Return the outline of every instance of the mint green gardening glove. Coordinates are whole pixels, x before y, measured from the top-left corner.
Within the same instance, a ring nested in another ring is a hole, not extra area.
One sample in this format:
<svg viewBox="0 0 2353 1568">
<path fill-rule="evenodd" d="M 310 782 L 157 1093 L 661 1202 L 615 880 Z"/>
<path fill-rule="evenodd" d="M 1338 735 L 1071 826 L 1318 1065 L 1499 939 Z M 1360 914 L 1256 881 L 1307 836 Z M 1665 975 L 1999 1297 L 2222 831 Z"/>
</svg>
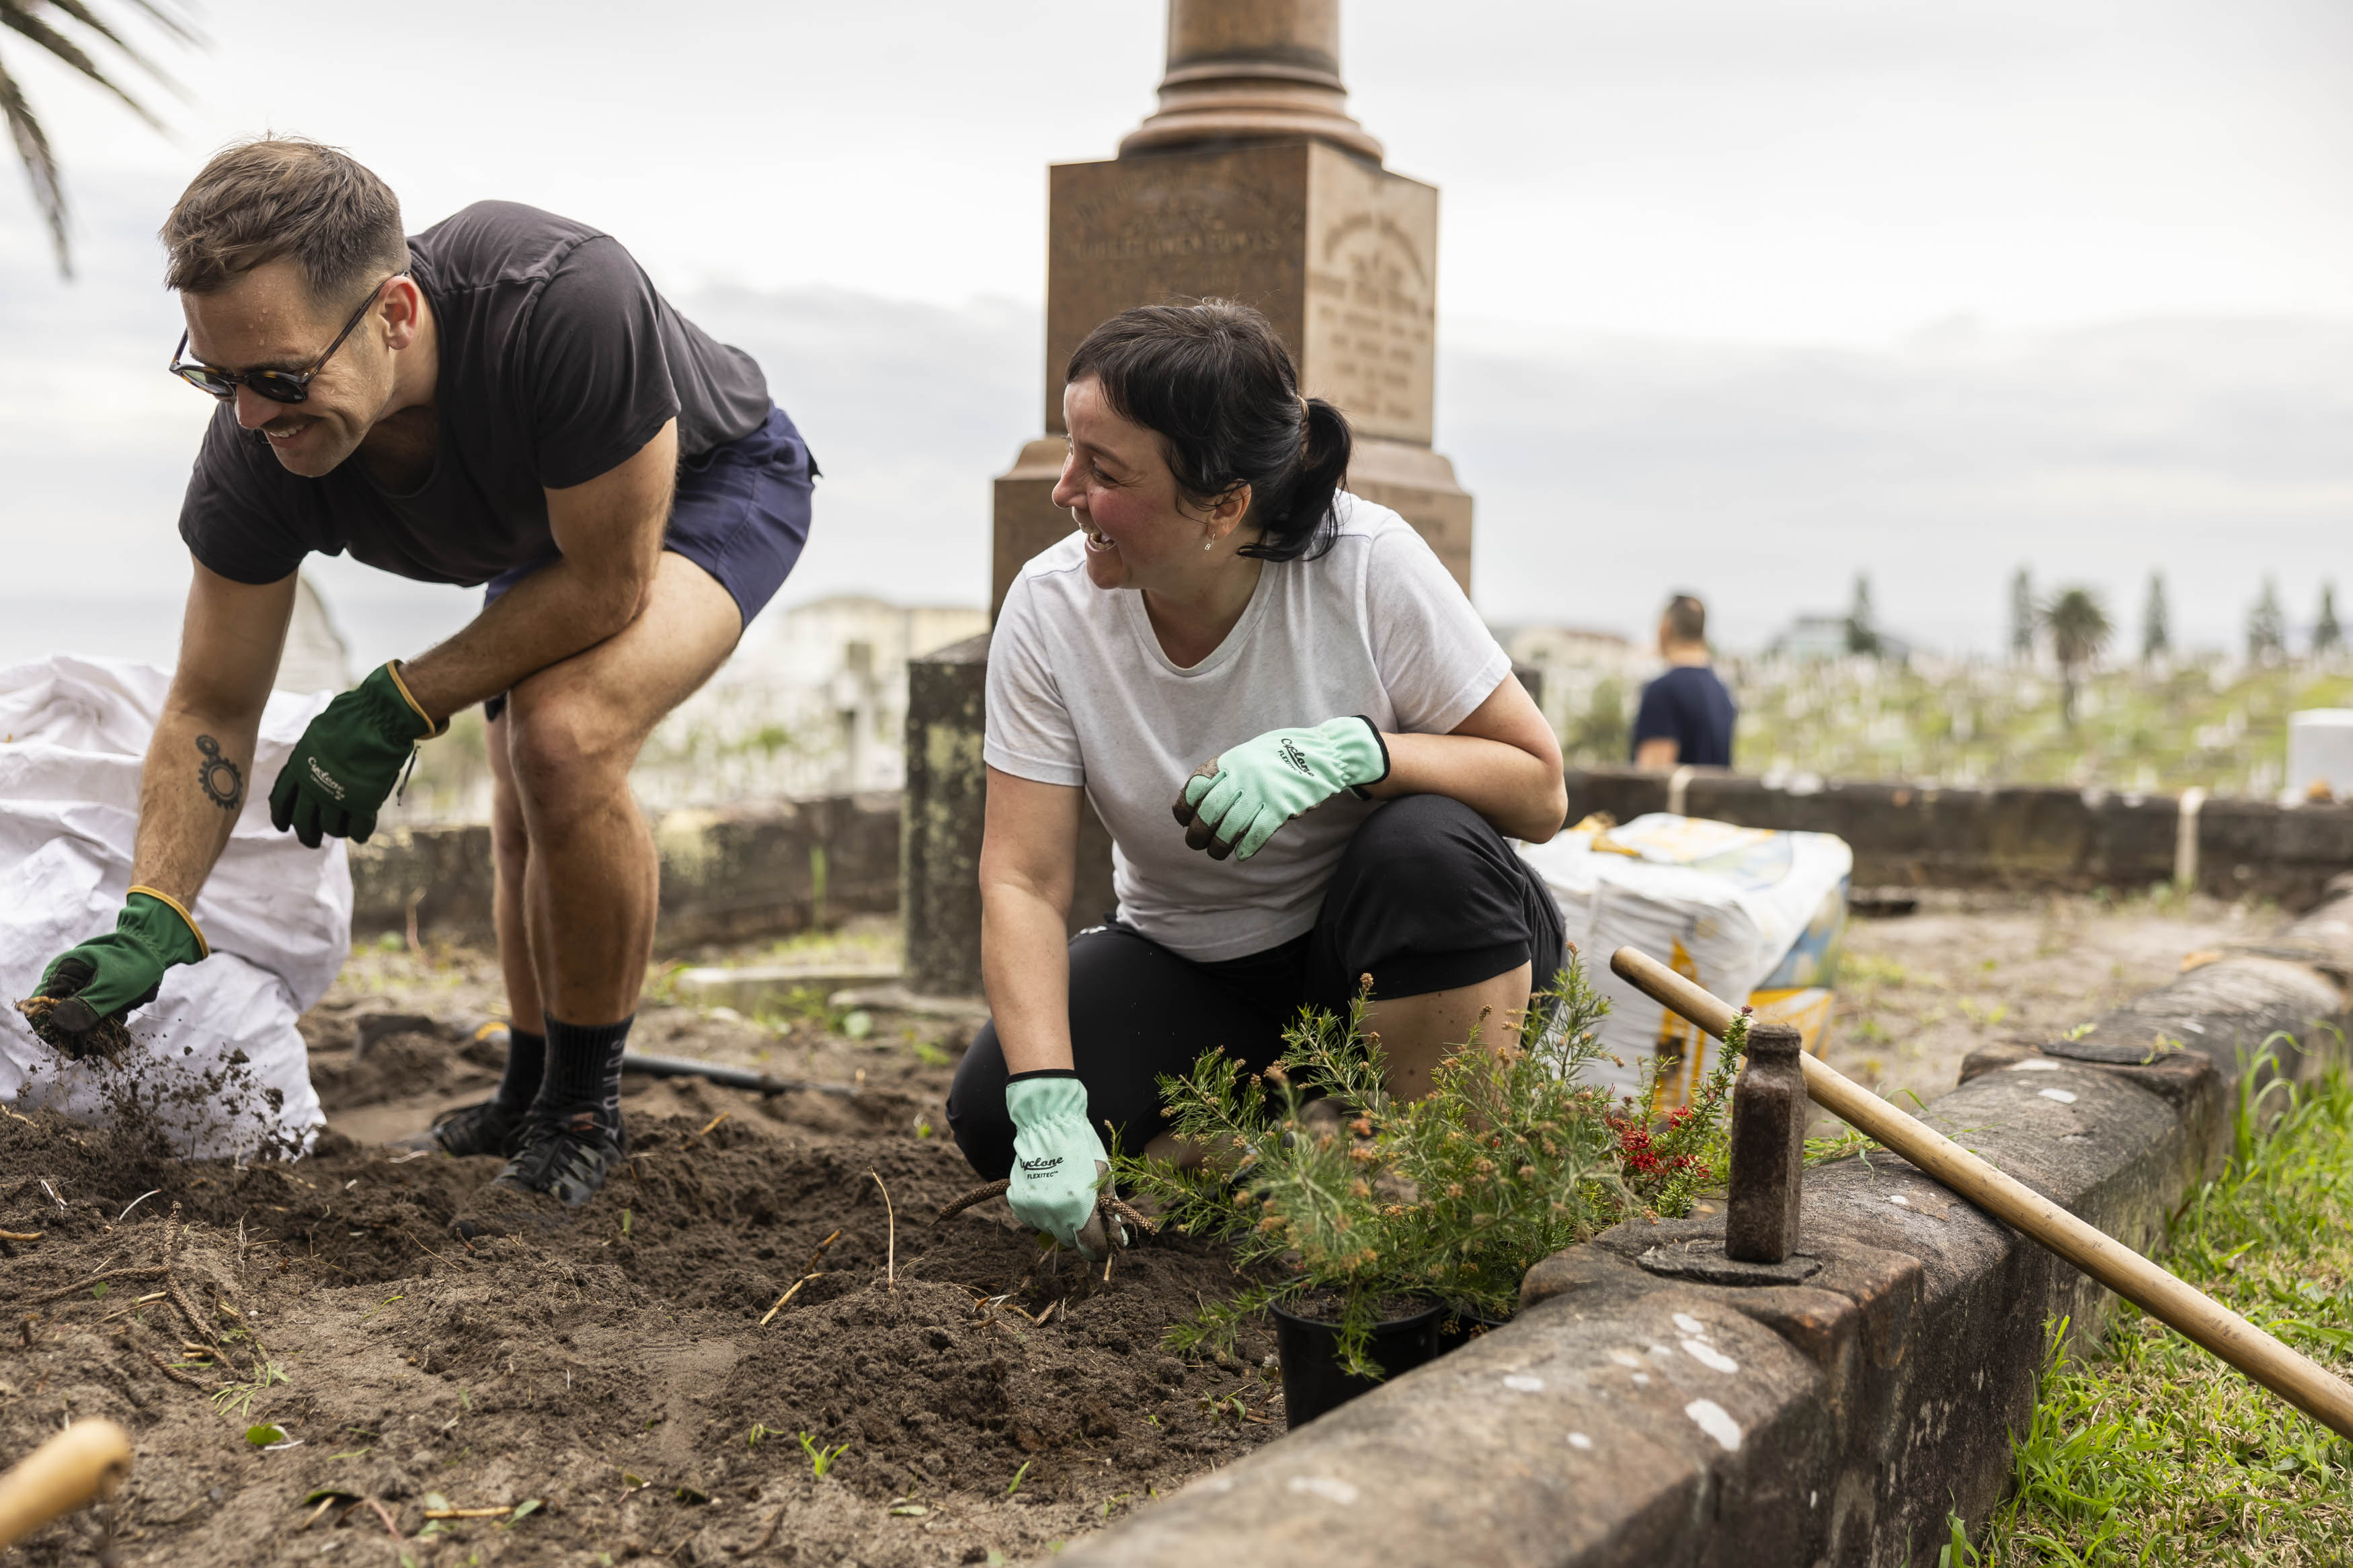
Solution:
<svg viewBox="0 0 2353 1568">
<path fill-rule="evenodd" d="M 375 828 L 378 810 L 396 786 L 403 765 L 413 756 L 417 742 L 447 731 L 447 720 L 437 726 L 406 689 L 395 661 L 375 669 L 354 689 L 338 696 L 311 722 L 275 780 L 269 797 L 272 825 L 280 831 L 292 830 L 304 846 L 316 848 L 325 834 L 365 842 Z"/>
<path fill-rule="evenodd" d="M 1094 1258 L 1108 1255 L 1105 1230 L 1097 1217 L 1098 1193 L 1110 1170 L 1107 1152 L 1087 1117 L 1088 1095 L 1084 1083 L 1066 1068 L 1014 1075 L 1006 1085 L 1006 1106 L 1015 1127 L 1015 1156 L 1007 1199 L 1017 1219 Z"/>
<path fill-rule="evenodd" d="M 116 930 L 73 948 L 46 967 L 37 996 L 65 999 L 49 1015 L 48 1023 L 65 1055 L 78 1058 L 86 1053 L 76 1047 L 105 1017 L 119 1017 L 154 999 L 167 967 L 195 963 L 208 956 L 209 947 L 192 917 L 175 900 L 149 888 L 132 887 L 118 917 Z"/>
<path fill-rule="evenodd" d="M 1214 757 L 1194 771 L 1173 811 L 1178 824 L 1187 825 L 1187 845 L 1221 861 L 1231 854 L 1246 861 L 1286 822 L 1312 810 L 1345 789 L 1356 792 L 1388 776 L 1389 762 L 1385 742 L 1368 718 L 1349 715 L 1308 729 L 1271 730 Z"/>
</svg>

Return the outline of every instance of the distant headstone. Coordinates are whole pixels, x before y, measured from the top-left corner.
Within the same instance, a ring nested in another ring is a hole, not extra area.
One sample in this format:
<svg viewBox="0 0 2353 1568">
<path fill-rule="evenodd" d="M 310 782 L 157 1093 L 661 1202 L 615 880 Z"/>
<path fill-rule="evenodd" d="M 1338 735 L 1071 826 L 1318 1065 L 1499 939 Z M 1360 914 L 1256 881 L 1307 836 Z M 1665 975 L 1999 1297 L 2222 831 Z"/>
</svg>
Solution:
<svg viewBox="0 0 2353 1568">
<path fill-rule="evenodd" d="M 2291 713 L 2288 721 L 2286 790 L 2297 798 L 2345 802 L 2353 800 L 2353 709 L 2315 709 Z"/>
</svg>

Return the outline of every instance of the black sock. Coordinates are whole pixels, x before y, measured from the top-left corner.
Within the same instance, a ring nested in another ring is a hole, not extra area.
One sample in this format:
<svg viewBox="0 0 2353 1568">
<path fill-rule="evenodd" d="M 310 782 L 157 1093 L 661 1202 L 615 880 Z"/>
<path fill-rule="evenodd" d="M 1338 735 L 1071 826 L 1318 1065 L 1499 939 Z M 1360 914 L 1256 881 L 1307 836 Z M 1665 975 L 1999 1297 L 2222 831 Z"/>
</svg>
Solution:
<svg viewBox="0 0 2353 1568">
<path fill-rule="evenodd" d="M 501 1079 L 492 1098 L 495 1103 L 510 1113 L 519 1115 L 527 1110 L 541 1088 L 546 1057 L 546 1037 L 509 1026 L 510 1044 Z"/>
<path fill-rule="evenodd" d="M 546 1062 L 543 1078 L 531 1109 L 533 1116 L 563 1121 L 584 1110 L 595 1112 L 607 1131 L 619 1135 L 618 1097 L 621 1059 L 633 1016 L 603 1026 L 574 1026 L 545 1015 Z"/>
</svg>

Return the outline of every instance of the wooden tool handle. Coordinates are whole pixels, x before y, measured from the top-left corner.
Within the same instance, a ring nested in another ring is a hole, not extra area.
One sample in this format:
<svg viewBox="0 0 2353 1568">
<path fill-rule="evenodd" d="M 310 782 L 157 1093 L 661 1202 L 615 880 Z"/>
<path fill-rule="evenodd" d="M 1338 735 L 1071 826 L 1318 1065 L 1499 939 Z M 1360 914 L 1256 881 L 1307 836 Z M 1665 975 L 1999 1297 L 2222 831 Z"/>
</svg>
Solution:
<svg viewBox="0 0 2353 1568">
<path fill-rule="evenodd" d="M 1957 1194 L 2033 1238 L 2102 1284 L 2173 1328 L 2340 1435 L 2353 1439 L 2353 1386 L 2147 1258 L 1810 1056 L 1800 1058 L 1809 1096 L 1820 1106 L 1884 1145 Z M 1632 947 L 1620 947 L 1610 958 L 1613 973 L 1719 1039 L 1736 1015 L 1733 1006 Z"/>
<path fill-rule="evenodd" d="M 120 1426 L 104 1419 L 85 1419 L 57 1434 L 0 1479 L 0 1550 L 54 1520 L 112 1494 L 129 1472 L 133 1458 L 130 1438 Z"/>
</svg>

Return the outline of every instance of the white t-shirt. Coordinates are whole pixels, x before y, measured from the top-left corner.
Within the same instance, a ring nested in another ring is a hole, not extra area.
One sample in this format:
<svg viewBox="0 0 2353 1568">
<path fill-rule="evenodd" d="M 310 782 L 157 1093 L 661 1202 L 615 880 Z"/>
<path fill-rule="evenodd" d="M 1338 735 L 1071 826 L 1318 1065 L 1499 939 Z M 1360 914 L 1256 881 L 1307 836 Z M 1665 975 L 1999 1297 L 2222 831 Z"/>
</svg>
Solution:
<svg viewBox="0 0 2353 1568">
<path fill-rule="evenodd" d="M 1176 667 L 1163 651 L 1137 590 L 1101 590 L 1086 575 L 1083 536 L 1077 531 L 1028 563 L 1008 594 L 991 641 L 987 671 L 985 762 L 1004 773 L 1041 783 L 1083 787 L 1114 841 L 1114 885 L 1122 920 L 1183 956 L 1208 962 L 1266 951 L 1313 928 L 1326 883 L 1353 833 L 1375 806 L 1345 793 L 1282 827 L 1251 859 L 1219 861 L 1188 847 L 1171 809 L 1197 765 L 1261 732 L 1360 713 L 1385 732 L 1449 733 L 1510 675 L 1510 660 L 1426 542 L 1393 510 L 1343 493 L 1336 499 L 1337 537 L 1317 559 L 1266 563 L 1243 616 L 1212 654 L 1190 669 Z"/>
</svg>

